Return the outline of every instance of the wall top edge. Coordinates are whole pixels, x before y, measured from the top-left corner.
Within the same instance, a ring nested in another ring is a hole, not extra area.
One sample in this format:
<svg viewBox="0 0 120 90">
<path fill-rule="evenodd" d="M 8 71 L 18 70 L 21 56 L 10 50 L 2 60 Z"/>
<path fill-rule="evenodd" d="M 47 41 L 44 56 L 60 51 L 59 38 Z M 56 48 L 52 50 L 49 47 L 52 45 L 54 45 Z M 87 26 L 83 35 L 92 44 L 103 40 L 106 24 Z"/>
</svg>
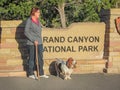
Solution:
<svg viewBox="0 0 120 90">
<path fill-rule="evenodd" d="M 111 9 L 110 10 L 110 14 L 120 15 L 120 8 L 113 8 Z"/>
<path fill-rule="evenodd" d="M 0 22 L 0 27 L 3 28 L 9 28 L 12 27 L 10 28 L 21 27 L 25 27 L 25 21 L 19 20 L 11 20 L 3 21 L 5 20 L 1 21 Z M 87 24 L 92 25 L 105 25 L 105 23 L 103 22 L 80 22 L 76 23 L 73 23 L 66 28 L 70 28 L 74 26 L 75 25 L 89 25 Z M 59 28 L 58 27 L 58 29 L 59 29 Z"/>
</svg>

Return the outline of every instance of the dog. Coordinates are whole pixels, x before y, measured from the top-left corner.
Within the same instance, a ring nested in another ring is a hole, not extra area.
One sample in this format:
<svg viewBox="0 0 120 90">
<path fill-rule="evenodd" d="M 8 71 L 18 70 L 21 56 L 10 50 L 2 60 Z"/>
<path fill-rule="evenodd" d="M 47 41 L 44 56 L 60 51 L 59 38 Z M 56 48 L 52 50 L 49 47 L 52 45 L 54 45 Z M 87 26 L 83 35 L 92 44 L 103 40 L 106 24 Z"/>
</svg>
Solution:
<svg viewBox="0 0 120 90">
<path fill-rule="evenodd" d="M 68 58 L 68 60 L 66 61 L 61 60 L 63 59 L 57 59 L 55 62 L 55 69 L 58 77 L 62 77 L 64 80 L 71 79 L 71 75 L 73 71 L 74 68 L 76 68 L 76 64 L 77 64 L 76 60 L 75 60 L 72 58 Z"/>
</svg>

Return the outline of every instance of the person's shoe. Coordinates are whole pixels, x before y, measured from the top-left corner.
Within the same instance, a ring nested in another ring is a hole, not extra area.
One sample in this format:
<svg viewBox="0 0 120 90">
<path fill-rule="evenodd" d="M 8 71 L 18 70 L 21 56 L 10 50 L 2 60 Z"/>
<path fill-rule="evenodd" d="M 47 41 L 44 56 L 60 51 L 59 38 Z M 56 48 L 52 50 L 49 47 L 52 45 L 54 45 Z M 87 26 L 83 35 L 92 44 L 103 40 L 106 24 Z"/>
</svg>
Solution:
<svg viewBox="0 0 120 90">
<path fill-rule="evenodd" d="M 39 79 L 34 75 L 30 75 L 29 78 L 36 80 Z"/>
<path fill-rule="evenodd" d="M 42 75 L 39 77 L 48 78 L 50 77 L 46 75 Z"/>
</svg>

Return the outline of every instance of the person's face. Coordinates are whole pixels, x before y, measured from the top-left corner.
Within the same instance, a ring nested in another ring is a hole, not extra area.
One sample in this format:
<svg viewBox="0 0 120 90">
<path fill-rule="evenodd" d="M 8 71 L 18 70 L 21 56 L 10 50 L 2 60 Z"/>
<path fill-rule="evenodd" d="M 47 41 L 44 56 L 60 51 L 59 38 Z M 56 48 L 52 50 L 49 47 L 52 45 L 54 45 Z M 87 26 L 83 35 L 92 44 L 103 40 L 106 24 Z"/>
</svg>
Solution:
<svg viewBox="0 0 120 90">
<path fill-rule="evenodd" d="M 38 18 L 40 17 L 40 10 L 37 10 L 35 13 L 35 17 Z"/>
</svg>

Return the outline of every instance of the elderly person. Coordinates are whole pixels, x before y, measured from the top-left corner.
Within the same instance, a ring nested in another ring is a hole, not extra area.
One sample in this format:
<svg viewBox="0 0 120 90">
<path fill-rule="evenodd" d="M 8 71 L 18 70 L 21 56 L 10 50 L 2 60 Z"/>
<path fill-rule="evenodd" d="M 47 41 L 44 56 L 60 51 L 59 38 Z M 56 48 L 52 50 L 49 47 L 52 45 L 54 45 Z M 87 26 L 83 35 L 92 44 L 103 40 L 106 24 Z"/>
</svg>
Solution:
<svg viewBox="0 0 120 90">
<path fill-rule="evenodd" d="M 43 49 L 42 40 L 41 33 L 42 29 L 40 21 L 39 23 L 40 12 L 39 8 L 35 7 L 33 8 L 32 9 L 30 13 L 30 16 L 27 20 L 25 28 L 25 32 L 24 33 L 27 38 L 27 43 L 29 55 L 29 60 L 28 65 L 29 63 L 28 70 L 28 77 L 33 79 L 37 79 L 37 78 L 34 73 L 34 69 L 36 65 L 35 64 L 35 60 L 36 56 L 35 58 L 36 55 L 35 50 L 35 46 L 38 46 L 38 58 L 37 56 L 39 63 L 39 71 L 40 77 L 48 78 L 50 76 L 44 75 L 43 64 L 44 64 L 43 57 Z"/>
</svg>

